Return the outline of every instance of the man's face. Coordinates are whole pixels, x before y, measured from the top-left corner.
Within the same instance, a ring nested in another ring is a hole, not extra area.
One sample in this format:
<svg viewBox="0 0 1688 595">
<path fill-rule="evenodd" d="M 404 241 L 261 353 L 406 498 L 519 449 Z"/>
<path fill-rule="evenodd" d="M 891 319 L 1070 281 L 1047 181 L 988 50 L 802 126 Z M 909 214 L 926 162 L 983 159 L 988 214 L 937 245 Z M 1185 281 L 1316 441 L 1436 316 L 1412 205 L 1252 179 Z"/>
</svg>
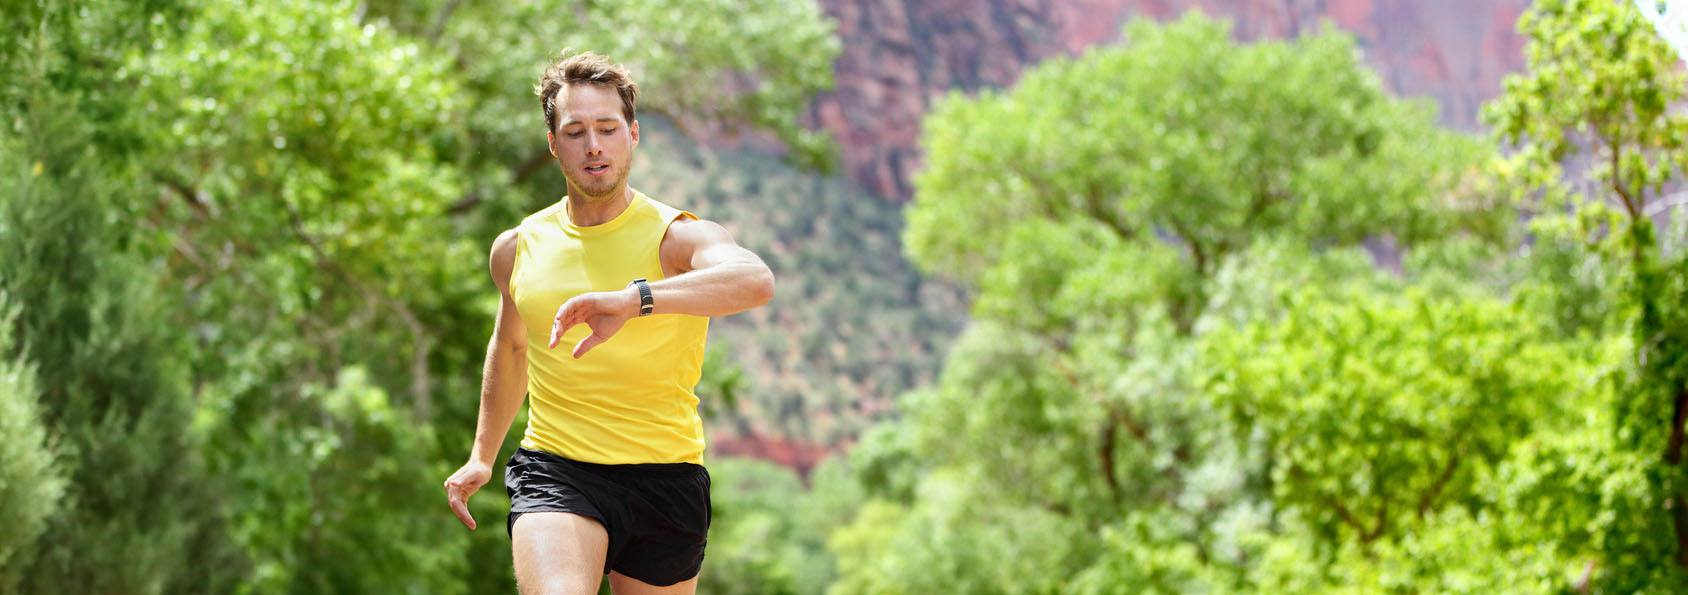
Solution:
<svg viewBox="0 0 1688 595">
<path fill-rule="evenodd" d="M 571 186 L 589 198 L 608 198 L 624 186 L 630 168 L 633 150 L 638 142 L 638 122 L 627 122 L 622 112 L 622 102 L 617 92 L 609 86 L 578 84 L 564 86 L 554 100 L 557 128 L 548 135 L 551 153 L 555 156 Z"/>
</svg>

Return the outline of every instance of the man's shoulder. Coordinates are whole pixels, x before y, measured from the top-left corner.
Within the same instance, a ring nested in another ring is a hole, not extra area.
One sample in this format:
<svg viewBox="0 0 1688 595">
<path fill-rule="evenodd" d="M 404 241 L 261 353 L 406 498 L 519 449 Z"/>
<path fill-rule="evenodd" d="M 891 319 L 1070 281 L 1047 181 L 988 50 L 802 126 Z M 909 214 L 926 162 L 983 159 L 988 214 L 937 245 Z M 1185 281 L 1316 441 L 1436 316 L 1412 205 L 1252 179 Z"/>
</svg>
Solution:
<svg viewBox="0 0 1688 595">
<path fill-rule="evenodd" d="M 654 211 L 663 222 L 673 224 L 680 220 L 695 220 L 699 217 L 690 211 L 676 207 L 641 192 L 635 191 Z"/>
<path fill-rule="evenodd" d="M 552 220 L 565 207 L 559 202 L 545 207 L 524 217 L 518 224 L 503 231 L 493 240 L 491 248 L 491 256 L 494 262 L 502 261 L 508 263 L 514 260 L 524 236 L 536 223 Z"/>
<path fill-rule="evenodd" d="M 567 201 L 566 197 L 554 202 L 524 217 L 515 229 L 519 230 L 521 228 L 539 221 L 555 220 L 559 215 L 565 211 Z"/>
</svg>

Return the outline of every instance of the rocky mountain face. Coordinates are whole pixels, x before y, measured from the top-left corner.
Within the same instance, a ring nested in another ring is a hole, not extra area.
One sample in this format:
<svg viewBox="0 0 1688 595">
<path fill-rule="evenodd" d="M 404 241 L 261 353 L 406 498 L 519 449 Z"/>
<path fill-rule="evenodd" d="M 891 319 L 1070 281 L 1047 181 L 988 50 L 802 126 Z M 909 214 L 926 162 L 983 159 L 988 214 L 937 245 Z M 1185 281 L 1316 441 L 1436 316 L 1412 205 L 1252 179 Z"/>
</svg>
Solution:
<svg viewBox="0 0 1688 595">
<path fill-rule="evenodd" d="M 1024 69 L 1052 56 L 1077 54 L 1092 45 L 1118 42 L 1123 25 L 1135 16 L 1167 21 L 1194 9 L 1231 20 L 1238 40 L 1289 37 L 1317 31 L 1327 21 L 1353 34 L 1369 62 L 1393 91 L 1404 96 L 1429 96 L 1439 103 L 1445 123 L 1474 131 L 1481 103 L 1499 93 L 1503 75 L 1523 68 L 1523 41 L 1514 28 L 1527 0 L 821 0 L 827 14 L 837 21 L 844 51 L 835 65 L 836 89 L 820 97 L 811 108 L 812 123 L 831 131 L 840 142 L 844 169 L 877 195 L 899 202 L 912 197 L 911 179 L 921 160 L 918 144 L 921 118 L 946 92 L 1009 87 Z"/>
</svg>

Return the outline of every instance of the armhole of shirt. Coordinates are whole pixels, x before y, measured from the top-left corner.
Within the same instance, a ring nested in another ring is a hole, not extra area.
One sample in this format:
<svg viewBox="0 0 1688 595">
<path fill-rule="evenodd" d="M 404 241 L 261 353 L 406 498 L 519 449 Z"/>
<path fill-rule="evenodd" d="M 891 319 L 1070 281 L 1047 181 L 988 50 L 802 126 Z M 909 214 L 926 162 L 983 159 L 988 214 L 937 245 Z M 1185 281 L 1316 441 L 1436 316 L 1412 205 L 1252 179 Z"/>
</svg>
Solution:
<svg viewBox="0 0 1688 595">
<path fill-rule="evenodd" d="M 512 265 L 510 277 L 507 282 L 508 291 L 512 301 L 516 300 L 521 269 L 526 250 L 525 229 L 525 222 L 516 227 L 516 247 Z"/>
<path fill-rule="evenodd" d="M 658 237 L 658 243 L 656 252 L 658 273 L 662 275 L 664 279 L 668 277 L 662 266 L 662 242 L 668 235 L 669 227 L 675 222 L 684 218 L 699 220 L 698 216 L 691 212 L 664 205 L 659 210 L 663 216 L 662 232 Z"/>
</svg>

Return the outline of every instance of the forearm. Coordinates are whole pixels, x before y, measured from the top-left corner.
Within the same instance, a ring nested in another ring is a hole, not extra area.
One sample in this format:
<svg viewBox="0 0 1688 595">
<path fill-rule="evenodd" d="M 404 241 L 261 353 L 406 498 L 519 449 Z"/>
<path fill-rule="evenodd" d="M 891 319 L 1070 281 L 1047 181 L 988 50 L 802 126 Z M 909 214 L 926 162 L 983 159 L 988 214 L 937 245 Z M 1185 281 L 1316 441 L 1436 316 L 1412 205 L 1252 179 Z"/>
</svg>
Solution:
<svg viewBox="0 0 1688 595">
<path fill-rule="evenodd" d="M 497 456 L 510 426 L 521 405 L 527 386 L 527 371 L 525 347 L 515 348 L 502 344 L 495 338 L 489 345 L 484 367 L 480 404 L 475 436 L 470 458 L 491 465 Z"/>
<path fill-rule="evenodd" d="M 760 262 L 730 262 L 683 273 L 651 284 L 655 314 L 669 313 L 702 316 L 726 316 L 763 305 L 772 298 L 774 281 L 771 271 Z M 638 301 L 637 290 L 629 287 L 636 313 Z"/>
</svg>

